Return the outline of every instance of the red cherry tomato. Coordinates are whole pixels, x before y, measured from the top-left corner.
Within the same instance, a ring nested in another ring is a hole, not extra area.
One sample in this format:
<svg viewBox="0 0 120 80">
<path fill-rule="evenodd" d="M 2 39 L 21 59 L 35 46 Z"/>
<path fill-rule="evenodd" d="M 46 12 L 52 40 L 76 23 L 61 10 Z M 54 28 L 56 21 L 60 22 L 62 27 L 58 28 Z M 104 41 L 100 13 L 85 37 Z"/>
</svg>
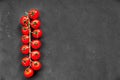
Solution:
<svg viewBox="0 0 120 80">
<path fill-rule="evenodd" d="M 28 35 L 29 33 L 29 27 L 22 27 L 21 32 L 23 33 L 21 34 Z"/>
<path fill-rule="evenodd" d="M 26 67 L 30 65 L 30 61 L 29 57 L 26 57 L 22 58 L 22 62 L 21 60 L 22 65 Z"/>
<path fill-rule="evenodd" d="M 29 46 L 27 45 L 23 45 L 20 50 L 22 50 L 20 51 L 24 54 L 28 54 L 29 52 Z"/>
<path fill-rule="evenodd" d="M 22 35 L 21 39 L 22 43 L 27 44 L 29 43 L 29 36 L 27 35 Z"/>
<path fill-rule="evenodd" d="M 42 64 L 38 61 L 33 61 L 31 65 L 31 68 L 34 70 L 40 70 L 42 68 Z"/>
<path fill-rule="evenodd" d="M 31 78 L 34 74 L 34 73 L 33 69 L 30 68 L 27 68 L 26 70 L 25 68 L 24 75 L 26 78 Z"/>
<path fill-rule="evenodd" d="M 42 30 L 40 29 L 35 29 L 32 34 L 32 35 L 34 38 L 38 38 L 42 37 Z"/>
<path fill-rule="evenodd" d="M 36 9 L 30 9 L 28 13 L 29 17 L 32 19 L 36 19 L 40 16 L 40 12 Z"/>
<path fill-rule="evenodd" d="M 33 40 L 31 43 L 31 47 L 34 49 L 36 49 L 40 48 L 42 44 L 41 45 L 41 41 L 37 40 Z"/>
<path fill-rule="evenodd" d="M 31 52 L 31 56 L 32 60 L 39 60 L 41 56 L 41 53 L 37 50 L 35 50 Z"/>
<path fill-rule="evenodd" d="M 28 16 L 22 16 L 20 19 L 20 23 L 24 26 L 28 26 L 28 24 L 30 20 Z"/>
<path fill-rule="evenodd" d="M 40 27 L 41 23 L 39 20 L 33 20 L 31 23 L 31 27 L 34 29 L 38 29 Z"/>
</svg>

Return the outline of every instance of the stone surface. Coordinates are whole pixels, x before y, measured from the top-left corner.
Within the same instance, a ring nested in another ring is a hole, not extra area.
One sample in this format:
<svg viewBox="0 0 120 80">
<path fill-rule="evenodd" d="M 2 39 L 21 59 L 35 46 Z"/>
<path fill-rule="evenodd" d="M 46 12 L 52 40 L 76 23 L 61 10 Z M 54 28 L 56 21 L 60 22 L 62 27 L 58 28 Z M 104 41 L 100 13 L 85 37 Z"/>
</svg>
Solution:
<svg viewBox="0 0 120 80">
<path fill-rule="evenodd" d="M 24 15 L 24 12 L 29 10 L 31 8 L 37 8 L 41 11 L 41 15 L 40 19 L 42 23 L 41 27 L 44 33 L 43 37 L 41 39 L 43 45 L 41 49 L 42 57 L 40 61 L 42 62 L 43 66 L 42 70 L 37 73 L 36 74 L 33 78 L 29 79 L 30 80 L 120 80 L 120 0 L 0 0 L 0 80 L 28 80 L 24 78 L 23 73 L 24 68 L 22 67 L 20 63 L 21 59 L 24 55 L 22 55 L 19 51 L 20 46 L 22 45 L 20 41 L 21 32 L 20 31 L 21 25 L 19 24 L 19 20 L 22 15 Z"/>
</svg>

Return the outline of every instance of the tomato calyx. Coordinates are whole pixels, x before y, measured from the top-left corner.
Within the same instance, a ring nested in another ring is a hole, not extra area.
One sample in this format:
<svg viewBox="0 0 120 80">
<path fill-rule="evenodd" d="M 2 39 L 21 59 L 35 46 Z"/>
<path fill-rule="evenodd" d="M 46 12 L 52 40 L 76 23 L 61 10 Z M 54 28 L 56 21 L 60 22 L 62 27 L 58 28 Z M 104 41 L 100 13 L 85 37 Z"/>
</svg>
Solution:
<svg viewBox="0 0 120 80">
<path fill-rule="evenodd" d="M 28 21 L 24 20 L 24 24 L 25 23 Z"/>
<path fill-rule="evenodd" d="M 36 57 L 38 54 L 39 53 L 35 53 Z"/>
<path fill-rule="evenodd" d="M 21 61 L 25 63 L 27 61 L 23 60 Z"/>
<path fill-rule="evenodd" d="M 39 43 L 35 42 L 34 45 L 37 46 L 38 44 Z"/>
<path fill-rule="evenodd" d="M 35 62 L 34 65 L 38 65 L 39 64 Z"/>
<path fill-rule="evenodd" d="M 27 70 L 26 68 L 26 72 L 29 72 L 28 68 Z"/>
<path fill-rule="evenodd" d="M 37 30 L 36 32 L 35 30 L 34 34 L 38 34 Z"/>
<path fill-rule="evenodd" d="M 27 50 L 25 49 L 27 48 L 22 48 L 23 51 Z"/>
<path fill-rule="evenodd" d="M 23 28 L 23 30 L 28 30 L 25 28 Z"/>
<path fill-rule="evenodd" d="M 32 24 L 36 25 L 38 23 L 35 22 Z"/>
<path fill-rule="evenodd" d="M 34 15 L 34 13 L 33 11 L 31 15 Z"/>
</svg>

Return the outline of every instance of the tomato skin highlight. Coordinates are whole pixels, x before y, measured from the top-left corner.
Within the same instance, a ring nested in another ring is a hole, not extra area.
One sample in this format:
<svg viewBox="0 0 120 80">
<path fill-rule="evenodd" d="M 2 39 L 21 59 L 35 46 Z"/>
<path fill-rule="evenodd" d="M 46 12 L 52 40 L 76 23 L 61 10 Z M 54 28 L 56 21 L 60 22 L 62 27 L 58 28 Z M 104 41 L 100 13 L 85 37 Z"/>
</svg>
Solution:
<svg viewBox="0 0 120 80">
<path fill-rule="evenodd" d="M 21 59 L 23 60 L 21 62 L 24 67 L 28 67 L 30 65 L 30 61 L 29 57 L 25 57 Z"/>
<path fill-rule="evenodd" d="M 36 71 L 41 69 L 42 68 L 42 64 L 38 61 L 33 61 L 31 65 L 31 68 Z"/>
<path fill-rule="evenodd" d="M 33 40 L 31 43 L 31 47 L 34 49 L 39 49 L 40 48 L 42 44 L 41 41 L 37 40 Z"/>
<path fill-rule="evenodd" d="M 31 59 L 34 60 L 39 60 L 41 56 L 41 55 L 40 51 L 36 50 L 35 50 L 31 52 Z"/>
<path fill-rule="evenodd" d="M 24 72 L 24 76 L 27 78 L 31 78 L 34 74 L 34 72 L 32 68 L 26 68 Z"/>
<path fill-rule="evenodd" d="M 32 19 L 37 19 L 40 15 L 40 13 L 38 9 L 30 9 L 28 12 L 29 17 Z"/>
<path fill-rule="evenodd" d="M 22 27 L 21 31 L 23 35 L 29 35 L 29 27 Z"/>
<path fill-rule="evenodd" d="M 41 22 L 40 21 L 36 19 L 37 20 L 32 20 L 30 24 L 33 29 L 37 29 L 41 26 Z"/>
<path fill-rule="evenodd" d="M 21 40 L 22 43 L 24 44 L 28 44 L 29 42 L 29 36 L 27 35 L 22 35 Z"/>
<path fill-rule="evenodd" d="M 32 34 L 32 35 L 34 38 L 38 38 L 42 37 L 42 35 L 43 33 L 41 29 L 35 29 Z"/>
<path fill-rule="evenodd" d="M 21 53 L 24 54 L 28 54 L 29 52 L 29 46 L 27 45 L 22 45 L 20 49 Z"/>
<path fill-rule="evenodd" d="M 20 23 L 24 26 L 28 26 L 28 24 L 30 20 L 28 16 L 22 16 L 20 19 Z"/>
</svg>

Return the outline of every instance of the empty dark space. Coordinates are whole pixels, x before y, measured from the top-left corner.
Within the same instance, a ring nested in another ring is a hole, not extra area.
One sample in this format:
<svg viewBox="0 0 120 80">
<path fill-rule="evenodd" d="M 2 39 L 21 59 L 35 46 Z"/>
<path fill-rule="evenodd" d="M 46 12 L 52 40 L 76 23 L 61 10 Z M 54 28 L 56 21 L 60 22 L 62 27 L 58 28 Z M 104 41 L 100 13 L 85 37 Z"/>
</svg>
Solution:
<svg viewBox="0 0 120 80">
<path fill-rule="evenodd" d="M 0 80 L 120 80 L 120 0 L 0 0 Z M 24 68 L 21 64 L 21 58 L 26 55 L 21 54 L 19 50 L 22 44 L 21 43 L 20 38 L 22 34 L 20 33 L 21 25 L 19 24 L 19 20 L 22 15 L 25 15 L 24 12 L 32 8 L 36 8 L 41 11 L 41 15 L 40 19 L 42 23 L 41 29 L 43 30 L 43 37 L 39 40 L 41 40 L 43 44 L 40 50 L 42 54 L 42 58 L 39 60 L 43 63 L 43 68 L 38 72 L 37 72 L 33 78 L 27 79 L 23 76 Z"/>
</svg>

